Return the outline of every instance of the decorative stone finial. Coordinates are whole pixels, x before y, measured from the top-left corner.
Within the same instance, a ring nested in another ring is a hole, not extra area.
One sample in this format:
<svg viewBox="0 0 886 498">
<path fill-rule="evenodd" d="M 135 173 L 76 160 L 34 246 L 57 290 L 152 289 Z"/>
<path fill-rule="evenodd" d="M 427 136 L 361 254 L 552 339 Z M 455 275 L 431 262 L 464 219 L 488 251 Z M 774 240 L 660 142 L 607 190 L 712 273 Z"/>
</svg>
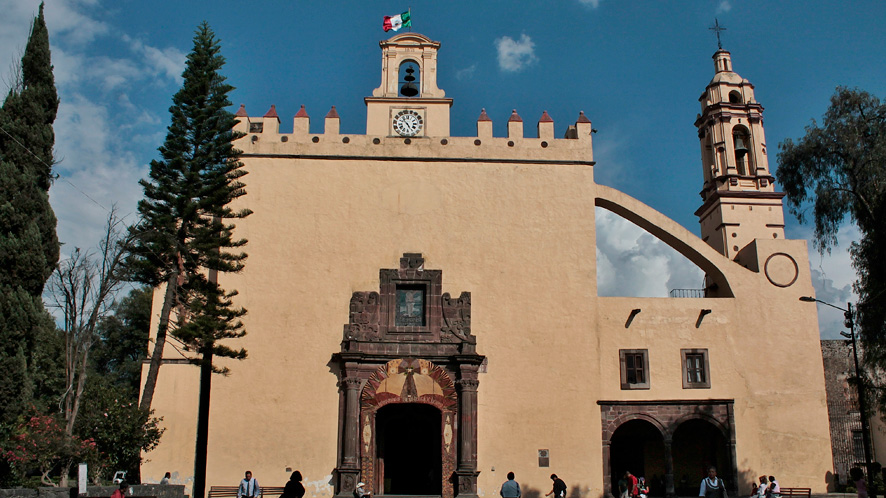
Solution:
<svg viewBox="0 0 886 498">
<path fill-rule="evenodd" d="M 245 110 L 245 105 L 241 103 L 239 108 L 235 114 L 235 116 L 242 117 L 248 117 L 248 115 L 246 111 Z"/>
<path fill-rule="evenodd" d="M 332 118 L 338 119 L 340 118 L 338 114 L 334 105 L 333 105 L 330 110 L 326 116 L 327 119 Z"/>
<path fill-rule="evenodd" d="M 509 122 L 523 122 L 522 118 L 518 115 L 516 109 L 514 109 L 509 119 Z"/>
<path fill-rule="evenodd" d="M 487 114 L 485 108 L 483 108 L 479 117 L 478 116 L 478 121 L 492 121 L 491 119 Z"/>
<path fill-rule="evenodd" d="M 545 110 L 539 120 L 540 124 L 542 122 L 553 122 L 553 120 L 549 115 L 546 110 Z"/>
<path fill-rule="evenodd" d="M 302 104 L 299 110 L 295 116 L 295 117 L 300 118 L 307 118 L 309 117 L 306 111 L 305 107 L 306 106 Z"/>
</svg>

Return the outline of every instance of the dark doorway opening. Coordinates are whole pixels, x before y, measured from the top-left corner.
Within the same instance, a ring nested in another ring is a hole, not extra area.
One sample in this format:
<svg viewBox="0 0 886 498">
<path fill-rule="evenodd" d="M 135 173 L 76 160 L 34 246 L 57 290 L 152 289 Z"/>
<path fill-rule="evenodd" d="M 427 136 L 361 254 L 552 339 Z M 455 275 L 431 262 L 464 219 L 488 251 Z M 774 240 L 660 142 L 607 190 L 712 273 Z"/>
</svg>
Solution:
<svg viewBox="0 0 886 498">
<path fill-rule="evenodd" d="M 735 486 L 736 483 L 730 482 L 732 471 L 726 439 L 718 428 L 708 421 L 700 419 L 690 419 L 680 424 L 674 432 L 672 449 L 673 456 L 676 492 L 681 496 L 695 496 L 698 492 L 702 479 L 708 476 L 708 468 L 712 466 L 717 468 L 719 477 L 723 478 L 728 486 Z"/>
<path fill-rule="evenodd" d="M 442 495 L 442 486 L 441 411 L 432 406 L 418 403 L 389 404 L 379 409 L 376 415 L 377 455 L 379 483 L 377 488 L 387 495 Z"/>
<path fill-rule="evenodd" d="M 626 422 L 617 428 L 611 439 L 610 450 L 611 488 L 615 497 L 619 496 L 618 483 L 622 478 L 627 470 L 637 478 L 644 477 L 649 488 L 651 496 L 665 496 L 665 490 L 666 455 L 663 438 L 660 431 L 650 422 L 638 419 Z"/>
</svg>

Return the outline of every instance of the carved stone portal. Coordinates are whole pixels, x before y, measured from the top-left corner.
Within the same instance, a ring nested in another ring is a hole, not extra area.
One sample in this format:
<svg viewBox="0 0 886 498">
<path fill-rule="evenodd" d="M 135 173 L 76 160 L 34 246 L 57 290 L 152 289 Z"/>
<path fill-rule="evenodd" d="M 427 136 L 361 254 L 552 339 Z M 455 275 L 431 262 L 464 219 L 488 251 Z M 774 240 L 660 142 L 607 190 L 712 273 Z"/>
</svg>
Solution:
<svg viewBox="0 0 886 498">
<path fill-rule="evenodd" d="M 335 483 L 337 496 L 350 496 L 357 482 L 361 480 L 372 494 L 438 494 L 444 498 L 477 496 L 477 406 L 478 370 L 485 357 L 476 353 L 476 339 L 471 332 L 470 292 L 463 292 L 457 299 L 442 291 L 442 270 L 426 270 L 421 253 L 406 253 L 400 260 L 399 269 L 381 269 L 379 291 L 353 292 L 349 308 L 349 322 L 344 328 L 340 352 L 333 355 L 333 359 L 340 367 L 339 449 Z M 419 472 L 409 466 L 416 462 L 426 462 Z M 415 431 L 424 442 L 412 444 L 413 435 Z"/>
</svg>

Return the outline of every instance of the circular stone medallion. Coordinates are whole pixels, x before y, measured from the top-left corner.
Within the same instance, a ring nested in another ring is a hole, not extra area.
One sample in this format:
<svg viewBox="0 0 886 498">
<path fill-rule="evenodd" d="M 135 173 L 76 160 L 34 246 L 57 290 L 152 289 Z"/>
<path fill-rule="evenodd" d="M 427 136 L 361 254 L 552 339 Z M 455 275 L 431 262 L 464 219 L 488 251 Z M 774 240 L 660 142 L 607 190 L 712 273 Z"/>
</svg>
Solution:
<svg viewBox="0 0 886 498">
<path fill-rule="evenodd" d="M 783 253 L 776 253 L 769 256 L 764 265 L 764 272 L 769 281 L 774 285 L 780 287 L 789 287 L 798 279 L 798 266 L 796 262 L 790 255 Z"/>
</svg>

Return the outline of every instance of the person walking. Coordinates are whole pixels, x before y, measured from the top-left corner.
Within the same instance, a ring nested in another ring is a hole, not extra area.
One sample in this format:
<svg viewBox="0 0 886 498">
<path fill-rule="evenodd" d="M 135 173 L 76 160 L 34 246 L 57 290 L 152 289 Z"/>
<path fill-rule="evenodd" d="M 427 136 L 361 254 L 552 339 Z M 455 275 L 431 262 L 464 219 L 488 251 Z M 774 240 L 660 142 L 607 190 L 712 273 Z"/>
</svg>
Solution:
<svg viewBox="0 0 886 498">
<path fill-rule="evenodd" d="M 522 494 L 519 484 L 515 479 L 515 475 L 514 472 L 508 472 L 507 476 L 507 480 L 502 485 L 500 491 L 500 496 L 503 498 L 521 498 Z"/>
<path fill-rule="evenodd" d="M 628 484 L 630 491 L 630 496 L 633 498 L 637 498 L 639 495 L 639 485 L 638 487 L 639 482 L 636 476 L 634 476 L 629 470 L 625 473 L 627 474 Z"/>
<path fill-rule="evenodd" d="M 164 476 L 161 480 L 159 484 L 162 485 L 168 485 L 171 477 L 171 473 L 170 472 L 166 472 Z"/>
<path fill-rule="evenodd" d="M 303 478 L 300 471 L 296 470 L 291 475 L 290 479 L 286 484 L 283 492 L 280 498 L 302 498 L 305 494 L 305 488 L 301 482 Z"/>
<path fill-rule="evenodd" d="M 867 484 L 866 486 L 864 471 L 857 467 L 852 467 L 849 472 L 851 478 L 855 485 L 857 494 L 857 498 L 868 498 Z"/>
<path fill-rule="evenodd" d="M 111 494 L 111 498 L 125 498 L 129 490 L 129 486 L 127 482 L 123 481 L 119 484 L 119 488 Z"/>
<path fill-rule="evenodd" d="M 629 498 L 629 483 L 630 481 L 628 477 L 630 475 L 629 472 L 625 472 L 621 479 L 618 482 L 619 494 L 619 498 Z"/>
<path fill-rule="evenodd" d="M 638 488 L 639 498 L 647 498 L 649 494 L 649 488 L 644 477 L 639 477 L 639 481 Z"/>
<path fill-rule="evenodd" d="M 722 479 L 718 478 L 716 468 L 713 466 L 709 468 L 708 477 L 702 480 L 699 492 L 699 497 L 710 498 L 728 498 L 725 488 L 725 484 Z"/>
<path fill-rule="evenodd" d="M 261 495 L 261 490 L 258 481 L 253 476 L 251 471 L 246 470 L 244 479 L 242 479 L 238 488 L 237 498 L 259 498 Z"/>
<path fill-rule="evenodd" d="M 556 474 L 551 474 L 550 478 L 551 478 L 553 482 L 553 486 L 551 491 L 545 494 L 546 497 L 553 495 L 554 498 L 565 498 L 567 486 Z"/>
</svg>

